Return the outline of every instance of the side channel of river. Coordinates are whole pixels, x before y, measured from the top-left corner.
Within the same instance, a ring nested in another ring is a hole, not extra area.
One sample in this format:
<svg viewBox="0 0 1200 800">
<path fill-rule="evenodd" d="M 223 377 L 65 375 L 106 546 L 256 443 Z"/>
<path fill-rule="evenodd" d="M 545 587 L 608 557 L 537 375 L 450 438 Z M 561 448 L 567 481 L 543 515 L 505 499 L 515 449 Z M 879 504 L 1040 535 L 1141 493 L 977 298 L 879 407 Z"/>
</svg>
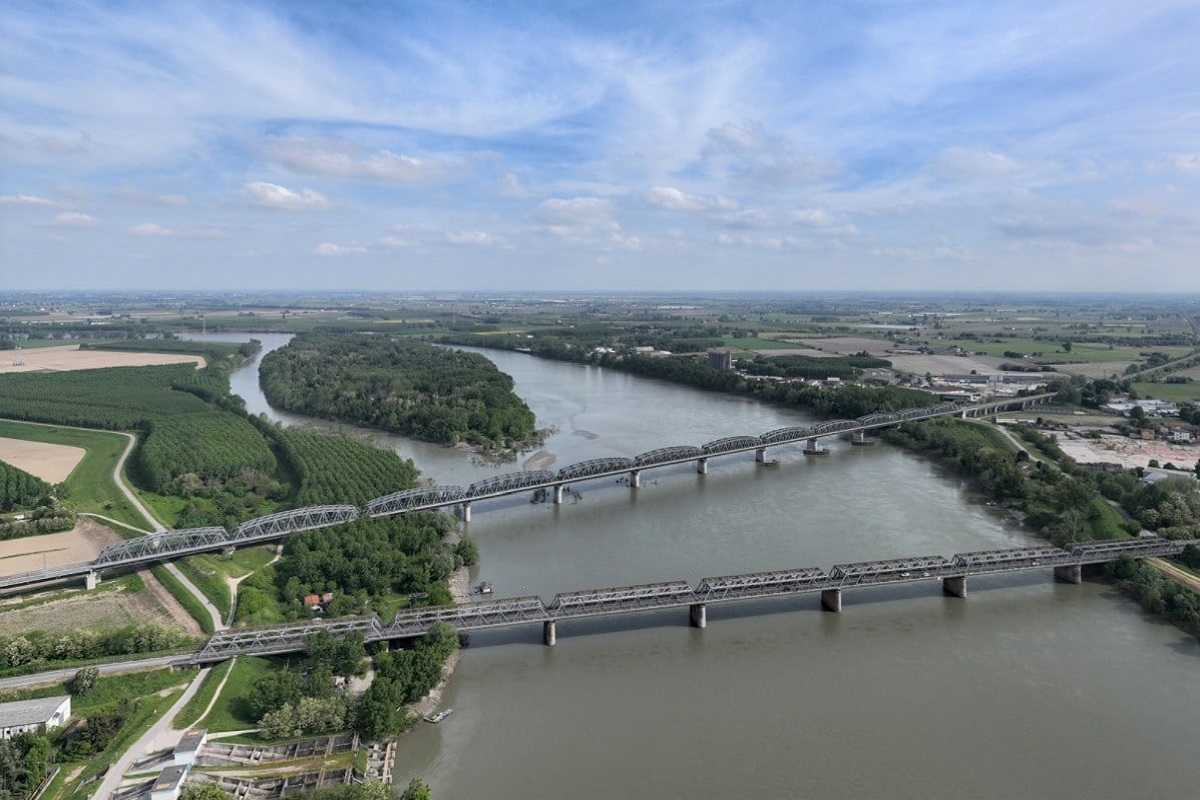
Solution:
<svg viewBox="0 0 1200 800">
<path fill-rule="evenodd" d="M 1057 585 L 1048 573 L 970 581 L 968 599 L 945 598 L 935 584 L 846 593 L 842 615 L 820 612 L 816 597 L 709 608 L 707 630 L 687 628 L 685 611 L 560 625 L 556 648 L 540 645 L 540 628 L 475 635 L 444 698 L 456 713 L 441 725 L 422 725 L 401 740 L 396 783 L 422 775 L 438 798 L 866 797 L 1061 797 L 1192 796 L 1200 780 L 1196 750 L 1200 713 L 1200 645 L 1097 584 Z M 492 581 L 499 597 L 538 594 L 547 600 L 560 591 L 793 567 L 1006 547 L 1037 541 L 977 500 L 958 480 L 903 451 L 831 441 L 827 457 L 805 457 L 797 447 L 770 451 L 779 465 L 763 468 L 744 456 L 713 460 L 707 477 L 685 468 L 648 473 L 639 491 L 616 483 L 582 483 L 564 506 L 534 505 L 524 498 L 479 505 L 466 532 L 478 542 L 483 562 L 475 578 Z M 587 367 L 542 361 L 519 354 L 487 351 L 552 434 L 542 452 L 522 457 L 550 467 L 810 422 L 801 414 Z M 519 465 L 479 465 L 465 454 L 393 437 L 382 438 L 440 483 L 464 484 Z M 266 406 L 252 364 L 234 376 L 234 389 L 253 412 L 296 423 Z M 266 347 L 280 346 L 287 337 L 262 335 Z"/>
</svg>

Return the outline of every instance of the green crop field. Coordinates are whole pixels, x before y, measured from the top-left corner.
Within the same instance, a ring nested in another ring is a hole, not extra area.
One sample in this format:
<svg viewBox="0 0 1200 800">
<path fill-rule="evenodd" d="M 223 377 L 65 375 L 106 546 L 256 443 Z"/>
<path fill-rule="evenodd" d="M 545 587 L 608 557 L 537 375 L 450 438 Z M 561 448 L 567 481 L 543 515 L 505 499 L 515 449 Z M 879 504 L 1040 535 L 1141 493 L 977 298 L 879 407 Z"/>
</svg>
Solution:
<svg viewBox="0 0 1200 800">
<path fill-rule="evenodd" d="M 1194 381 L 1189 383 L 1159 383 L 1139 382 L 1132 384 L 1139 397 L 1178 402 L 1200 403 L 1200 381 Z"/>
<path fill-rule="evenodd" d="M 113 470 L 129 441 L 125 435 L 112 432 L 36 424 L 0 419 L 0 437 L 65 445 L 83 448 L 88 452 L 65 481 L 68 491 L 67 501 L 78 511 L 97 513 L 143 529 L 147 522 L 119 490 L 112 477 Z"/>
</svg>

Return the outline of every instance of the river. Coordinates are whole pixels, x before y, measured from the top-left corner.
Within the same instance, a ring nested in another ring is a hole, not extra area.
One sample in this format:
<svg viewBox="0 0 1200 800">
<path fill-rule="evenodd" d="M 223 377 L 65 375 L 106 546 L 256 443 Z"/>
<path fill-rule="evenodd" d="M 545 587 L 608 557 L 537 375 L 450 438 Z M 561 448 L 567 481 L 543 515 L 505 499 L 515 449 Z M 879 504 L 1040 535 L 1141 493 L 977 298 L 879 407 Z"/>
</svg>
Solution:
<svg viewBox="0 0 1200 800">
<path fill-rule="evenodd" d="M 1200 645 L 1099 584 L 1056 584 L 1048 572 L 969 580 L 967 599 L 942 597 L 935 583 L 845 593 L 843 614 L 821 612 L 816 596 L 709 608 L 707 629 L 688 628 L 685 611 L 559 624 L 557 647 L 542 646 L 540 627 L 474 635 L 443 700 L 455 713 L 440 725 L 422 724 L 400 740 L 396 784 L 421 775 L 438 798 L 668 798 L 690 796 L 777 798 L 882 797 L 1063 797 L 1194 796 L 1200 781 Z M 827 440 L 831 454 L 813 458 L 792 447 L 769 450 L 778 467 L 758 467 L 748 455 L 713 459 L 706 477 L 684 467 L 645 473 L 639 491 L 613 482 L 582 483 L 563 506 L 531 505 L 526 498 L 478 504 L 467 531 L 482 551 L 476 579 L 490 580 L 499 596 L 538 594 L 547 600 L 560 591 L 783 568 L 1041 544 L 981 501 L 957 478 L 904 451 Z M 487 351 L 552 434 L 535 458 L 556 468 L 582 459 L 620 455 L 812 422 L 799 413 L 589 367 L 541 361 L 522 354 Z M 380 438 L 440 483 L 464 484 L 518 465 L 482 465 L 466 454 L 386 435 Z M 252 412 L 295 423 L 267 406 L 258 389 L 255 363 L 234 374 L 234 386 Z M 288 337 L 259 335 L 269 349 Z"/>
</svg>

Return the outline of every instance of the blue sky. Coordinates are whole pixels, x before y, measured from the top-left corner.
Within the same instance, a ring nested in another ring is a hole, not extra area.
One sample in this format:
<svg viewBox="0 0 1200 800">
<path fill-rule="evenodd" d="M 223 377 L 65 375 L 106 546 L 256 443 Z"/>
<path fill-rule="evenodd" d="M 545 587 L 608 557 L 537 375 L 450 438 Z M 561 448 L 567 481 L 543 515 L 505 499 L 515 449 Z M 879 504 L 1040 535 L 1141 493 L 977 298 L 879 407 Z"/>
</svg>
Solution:
<svg viewBox="0 0 1200 800">
<path fill-rule="evenodd" d="M 67 2 L 8 0 L 0 19 L 0 288 L 607 290 L 850 289 L 1200 291 L 1200 5 L 1189 2 L 1023 2 L 558 2 Z"/>
</svg>

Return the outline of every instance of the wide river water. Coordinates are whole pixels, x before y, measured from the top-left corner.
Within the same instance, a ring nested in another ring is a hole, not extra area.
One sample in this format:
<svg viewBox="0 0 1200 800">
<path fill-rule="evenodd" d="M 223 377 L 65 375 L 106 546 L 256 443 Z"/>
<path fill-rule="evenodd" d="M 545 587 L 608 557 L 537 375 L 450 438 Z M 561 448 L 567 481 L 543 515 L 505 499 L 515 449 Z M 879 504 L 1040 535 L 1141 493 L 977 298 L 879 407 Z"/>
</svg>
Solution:
<svg viewBox="0 0 1200 800">
<path fill-rule="evenodd" d="M 400 739 L 396 783 L 423 776 L 437 798 L 847 798 L 878 797 L 1017 798 L 1196 797 L 1200 786 L 1200 643 L 1143 613 L 1102 584 L 1057 584 L 1047 572 L 969 580 L 967 599 L 944 597 L 935 583 L 845 593 L 842 614 L 820 612 L 817 596 L 709 608 L 707 629 L 689 628 L 686 610 L 559 624 L 557 647 L 543 646 L 539 626 L 473 636 L 442 703 L 455 713 L 440 725 L 422 724 Z M 612 481 L 577 484 L 578 495 L 559 507 L 516 499 L 477 504 L 466 532 L 480 547 L 481 563 L 472 580 L 491 580 L 499 597 L 538 594 L 548 602 L 556 592 L 775 569 L 997 548 L 1040 542 L 975 497 L 961 481 L 903 450 L 827 440 L 829 456 L 805 457 L 797 446 L 770 450 L 777 467 L 757 466 L 749 455 L 713 459 L 706 477 L 684 467 L 647 472 L 638 491 Z M 471 455 L 392 436 L 379 437 L 439 483 L 465 484 L 528 462 L 556 468 L 582 460 L 810 423 L 803 414 L 589 367 L 542 361 L 522 354 L 484 351 L 515 383 L 542 426 L 554 429 L 541 451 L 504 466 L 479 464 Z M 232 386 L 251 410 L 291 424 L 306 420 L 270 410 L 258 387 L 256 362 L 235 373 Z M 282 345 L 287 336 L 263 334 L 266 349 Z"/>
</svg>

